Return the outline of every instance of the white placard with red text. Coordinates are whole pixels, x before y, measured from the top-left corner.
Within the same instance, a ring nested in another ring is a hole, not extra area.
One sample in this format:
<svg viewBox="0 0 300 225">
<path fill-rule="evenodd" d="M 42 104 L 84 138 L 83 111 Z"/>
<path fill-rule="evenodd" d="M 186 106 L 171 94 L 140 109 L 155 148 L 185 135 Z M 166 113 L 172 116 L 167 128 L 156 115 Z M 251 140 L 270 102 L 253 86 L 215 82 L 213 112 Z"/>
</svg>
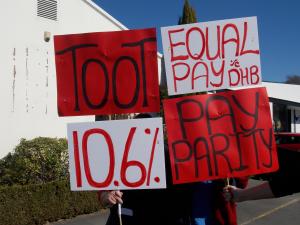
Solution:
<svg viewBox="0 0 300 225">
<path fill-rule="evenodd" d="M 68 124 L 68 141 L 71 190 L 100 190 L 147 189 L 166 188 L 164 150 L 164 143 L 161 118 L 149 118 L 147 119 L 140 119 L 77 123 Z"/>
<path fill-rule="evenodd" d="M 161 27 L 164 58 L 165 62 L 168 90 L 169 95 L 173 95 L 237 87 L 255 85 L 261 83 L 261 75 L 260 58 L 259 43 L 256 17 L 243 18 L 190 24 L 166 27 Z"/>
</svg>

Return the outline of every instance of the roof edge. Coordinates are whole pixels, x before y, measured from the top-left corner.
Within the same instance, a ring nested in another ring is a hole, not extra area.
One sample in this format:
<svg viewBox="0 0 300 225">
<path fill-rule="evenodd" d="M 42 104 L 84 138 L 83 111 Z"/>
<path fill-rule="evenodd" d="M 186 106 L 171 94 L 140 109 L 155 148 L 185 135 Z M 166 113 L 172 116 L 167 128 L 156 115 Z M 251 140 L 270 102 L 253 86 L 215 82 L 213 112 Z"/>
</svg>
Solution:
<svg viewBox="0 0 300 225">
<path fill-rule="evenodd" d="M 288 100 L 277 98 L 273 97 L 269 97 L 269 101 L 275 103 L 288 105 L 296 107 L 300 107 L 300 103 L 298 102 L 296 102 Z"/>
<path fill-rule="evenodd" d="M 295 86 L 299 86 L 299 84 L 292 84 L 283 82 L 273 81 L 262 81 L 263 83 L 267 83 L 280 84 L 288 85 Z"/>
<path fill-rule="evenodd" d="M 100 13 L 112 22 L 118 27 L 122 30 L 129 30 L 128 28 L 119 21 L 116 19 L 103 9 L 91 0 L 81 0 L 90 6 L 95 10 Z M 161 53 L 157 51 L 157 55 L 160 59 L 162 58 L 162 54 Z"/>
<path fill-rule="evenodd" d="M 81 0 L 91 6 L 92 8 L 100 13 L 112 22 L 118 27 L 123 30 L 128 30 L 128 28 L 112 16 L 107 12 L 104 10 L 91 0 Z"/>
</svg>

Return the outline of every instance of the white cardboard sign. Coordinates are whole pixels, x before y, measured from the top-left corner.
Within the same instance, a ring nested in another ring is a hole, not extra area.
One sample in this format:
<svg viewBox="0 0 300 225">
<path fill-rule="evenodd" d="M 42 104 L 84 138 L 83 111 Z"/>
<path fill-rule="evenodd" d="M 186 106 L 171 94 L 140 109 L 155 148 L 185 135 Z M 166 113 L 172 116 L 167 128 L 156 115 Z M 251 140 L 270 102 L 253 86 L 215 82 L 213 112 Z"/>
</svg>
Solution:
<svg viewBox="0 0 300 225">
<path fill-rule="evenodd" d="M 166 27 L 161 27 L 163 49 L 166 71 L 168 90 L 169 95 L 173 95 L 214 90 L 254 85 L 261 83 L 261 75 L 260 58 L 259 43 L 256 17 L 243 18 L 190 24 Z"/>
<path fill-rule="evenodd" d="M 166 188 L 164 150 L 164 143 L 161 118 L 149 118 L 147 119 L 142 119 L 122 120 L 80 123 L 74 123 L 68 124 L 68 139 L 70 176 L 71 190 L 100 190 L 145 189 Z"/>
</svg>

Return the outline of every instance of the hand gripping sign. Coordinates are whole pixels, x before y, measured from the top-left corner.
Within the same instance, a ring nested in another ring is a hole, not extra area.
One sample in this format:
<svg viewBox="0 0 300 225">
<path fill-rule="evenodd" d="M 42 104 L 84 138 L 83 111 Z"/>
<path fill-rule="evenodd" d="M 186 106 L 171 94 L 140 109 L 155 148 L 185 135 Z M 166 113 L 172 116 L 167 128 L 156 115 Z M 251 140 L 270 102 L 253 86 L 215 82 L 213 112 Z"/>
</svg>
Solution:
<svg viewBox="0 0 300 225">
<path fill-rule="evenodd" d="M 68 139 L 70 174 L 71 190 L 94 190 L 135 189 L 166 188 L 165 174 L 164 143 L 162 129 L 162 118 L 151 118 L 146 119 L 123 120 L 68 124 Z"/>
<path fill-rule="evenodd" d="M 167 27 L 162 27 L 161 29 L 168 88 L 169 95 L 174 95 L 188 93 L 198 92 L 244 86 L 255 85 L 261 83 L 260 54 L 256 17 L 245 18 L 198 23 Z"/>
<path fill-rule="evenodd" d="M 115 114 L 137 112 L 159 112 L 159 98 L 156 35 L 155 29 L 145 29 L 143 30 L 134 30 L 66 35 L 59 35 L 54 37 L 56 66 L 58 101 L 58 111 L 60 116 L 92 115 Z"/>
<path fill-rule="evenodd" d="M 220 178 L 244 176 L 275 171 L 278 167 L 276 148 L 273 132 L 268 99 L 265 88 L 252 88 L 236 91 L 231 91 L 215 94 L 189 96 L 165 100 L 163 104 L 165 113 L 168 137 L 170 158 L 172 169 L 173 183 L 183 183 L 216 179 Z"/>
</svg>

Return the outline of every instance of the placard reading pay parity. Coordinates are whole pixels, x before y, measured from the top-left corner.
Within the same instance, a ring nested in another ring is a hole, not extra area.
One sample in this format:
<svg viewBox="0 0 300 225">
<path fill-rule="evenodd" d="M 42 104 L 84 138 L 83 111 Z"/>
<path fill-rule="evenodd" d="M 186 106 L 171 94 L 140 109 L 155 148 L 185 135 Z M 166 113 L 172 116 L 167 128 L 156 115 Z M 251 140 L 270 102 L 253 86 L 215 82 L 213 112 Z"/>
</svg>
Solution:
<svg viewBox="0 0 300 225">
<path fill-rule="evenodd" d="M 90 190 L 137 189 L 166 188 L 165 174 L 164 143 L 162 129 L 162 118 L 150 118 L 146 119 L 123 120 L 80 123 L 68 124 L 68 145 L 69 153 L 71 190 Z"/>
<path fill-rule="evenodd" d="M 169 95 L 173 95 L 236 87 L 254 85 L 261 83 L 260 53 L 256 17 L 245 18 L 217 21 L 166 27 L 161 28 L 164 55 L 168 88 Z"/>
</svg>

